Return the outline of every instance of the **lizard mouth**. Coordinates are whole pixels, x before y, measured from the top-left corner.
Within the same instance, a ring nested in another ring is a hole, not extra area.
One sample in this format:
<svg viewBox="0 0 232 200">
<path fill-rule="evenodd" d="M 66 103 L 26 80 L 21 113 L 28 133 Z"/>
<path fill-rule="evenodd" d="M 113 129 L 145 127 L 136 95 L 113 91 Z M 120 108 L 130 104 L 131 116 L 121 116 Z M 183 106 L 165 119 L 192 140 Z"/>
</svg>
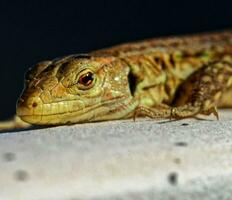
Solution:
<svg viewBox="0 0 232 200">
<path fill-rule="evenodd" d="M 47 125 L 52 124 L 50 125 L 61 124 L 67 124 L 76 123 L 74 122 L 76 121 L 81 123 L 82 121 L 86 121 L 86 118 L 90 120 L 93 117 L 92 112 L 86 110 L 85 112 L 75 111 L 70 112 L 58 113 L 42 115 L 38 114 L 30 115 L 22 115 L 18 114 L 19 117 L 24 121 L 31 124 L 43 125 Z M 100 109 L 96 108 L 95 107 L 95 111 L 97 111 Z M 20 113 L 20 112 L 21 111 L 17 112 Z M 75 121 L 73 120 L 75 119 Z M 81 119 L 82 118 L 84 119 Z"/>
<path fill-rule="evenodd" d="M 33 100 L 33 103 L 29 106 L 23 102 L 19 100 L 17 108 L 17 115 L 24 121 L 31 124 L 40 125 L 46 125 L 67 124 L 87 122 L 105 120 L 109 120 L 113 118 L 121 118 L 128 113 L 128 107 L 133 109 L 136 105 L 130 101 L 132 100 L 127 98 L 123 96 L 119 97 L 113 99 L 102 102 L 97 103 L 89 106 L 85 106 L 83 102 L 78 100 L 57 102 L 48 104 L 41 103 L 37 98 L 37 101 Z"/>
</svg>

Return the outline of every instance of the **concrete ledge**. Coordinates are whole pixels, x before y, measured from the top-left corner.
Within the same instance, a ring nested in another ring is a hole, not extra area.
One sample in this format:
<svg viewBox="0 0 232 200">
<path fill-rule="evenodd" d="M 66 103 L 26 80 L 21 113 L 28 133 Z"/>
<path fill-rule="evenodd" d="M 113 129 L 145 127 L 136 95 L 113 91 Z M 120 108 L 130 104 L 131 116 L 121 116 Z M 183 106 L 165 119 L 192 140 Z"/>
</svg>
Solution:
<svg viewBox="0 0 232 200">
<path fill-rule="evenodd" d="M 131 120 L 83 124 L 17 132 L 0 134 L 0 200 L 66 200 L 89 199 L 176 199 L 180 200 L 193 199 L 231 199 L 232 193 L 232 110 L 220 111 L 221 120 L 197 120 L 189 119 L 172 122 L 158 121 L 147 119 L 141 119 L 135 122 Z"/>
</svg>

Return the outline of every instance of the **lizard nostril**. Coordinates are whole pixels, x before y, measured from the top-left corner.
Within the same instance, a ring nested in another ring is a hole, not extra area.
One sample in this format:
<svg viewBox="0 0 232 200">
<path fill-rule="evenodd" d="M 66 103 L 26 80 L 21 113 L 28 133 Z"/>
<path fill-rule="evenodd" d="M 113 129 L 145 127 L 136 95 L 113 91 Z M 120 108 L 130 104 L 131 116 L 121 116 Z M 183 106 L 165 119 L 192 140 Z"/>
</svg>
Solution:
<svg viewBox="0 0 232 200">
<path fill-rule="evenodd" d="M 35 101 L 32 105 L 33 108 L 37 107 L 37 105 L 38 105 Z"/>
</svg>

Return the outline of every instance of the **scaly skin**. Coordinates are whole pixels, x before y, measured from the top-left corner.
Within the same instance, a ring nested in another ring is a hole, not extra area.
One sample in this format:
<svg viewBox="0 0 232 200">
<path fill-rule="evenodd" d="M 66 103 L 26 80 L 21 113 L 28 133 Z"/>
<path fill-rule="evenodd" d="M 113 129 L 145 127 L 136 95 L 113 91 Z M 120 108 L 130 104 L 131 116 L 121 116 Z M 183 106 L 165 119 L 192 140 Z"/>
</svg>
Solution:
<svg viewBox="0 0 232 200">
<path fill-rule="evenodd" d="M 36 65 L 27 73 L 26 78 L 25 88 L 21 96 L 18 101 L 17 110 L 17 114 L 22 120 L 31 124 L 38 124 L 42 125 L 78 123 L 97 121 L 129 118 L 138 115 L 143 115 L 155 118 L 178 118 L 193 117 L 200 113 L 208 115 L 212 113 L 217 116 L 216 107 L 232 107 L 232 31 L 218 33 L 197 35 L 193 36 L 177 37 L 156 39 L 122 45 L 93 52 L 87 55 L 73 55 L 50 61 L 45 61 Z"/>
</svg>

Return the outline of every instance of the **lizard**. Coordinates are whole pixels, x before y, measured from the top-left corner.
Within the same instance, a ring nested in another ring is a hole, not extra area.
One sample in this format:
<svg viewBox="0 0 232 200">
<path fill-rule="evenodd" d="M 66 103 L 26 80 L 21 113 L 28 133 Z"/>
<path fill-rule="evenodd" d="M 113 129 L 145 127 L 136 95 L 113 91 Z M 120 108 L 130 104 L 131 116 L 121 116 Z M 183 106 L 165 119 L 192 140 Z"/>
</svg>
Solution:
<svg viewBox="0 0 232 200">
<path fill-rule="evenodd" d="M 111 120 L 134 118 L 138 116 L 149 117 L 153 119 L 179 119 L 195 117 L 199 114 L 208 115 L 213 114 L 218 118 L 217 108 L 226 107 L 232 107 L 232 31 L 205 33 L 181 36 L 174 36 L 157 38 L 123 44 L 112 47 L 91 52 L 87 54 L 79 54 L 66 56 L 52 60 L 40 62 L 28 70 L 25 76 L 25 87 L 17 103 L 16 115 L 26 123 L 37 125 L 60 125 Z"/>
</svg>

